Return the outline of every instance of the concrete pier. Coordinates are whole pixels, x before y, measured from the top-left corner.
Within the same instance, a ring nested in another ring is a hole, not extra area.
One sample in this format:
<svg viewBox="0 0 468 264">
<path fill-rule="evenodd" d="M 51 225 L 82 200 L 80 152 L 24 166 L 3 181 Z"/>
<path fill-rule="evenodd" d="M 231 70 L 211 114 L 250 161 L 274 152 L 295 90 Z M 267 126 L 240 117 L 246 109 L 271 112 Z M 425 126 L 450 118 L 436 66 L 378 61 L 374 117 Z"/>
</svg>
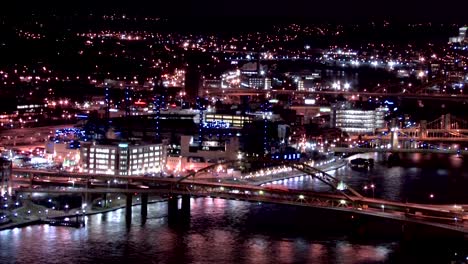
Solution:
<svg viewBox="0 0 468 264">
<path fill-rule="evenodd" d="M 126 198 L 125 217 L 127 226 L 129 226 L 131 224 L 132 216 L 132 194 L 127 194 L 126 197 Z"/>
<path fill-rule="evenodd" d="M 175 195 L 170 195 L 168 199 L 168 217 L 170 221 L 177 219 L 178 211 L 178 197 Z"/>
<path fill-rule="evenodd" d="M 183 195 L 182 196 L 181 213 L 182 217 L 187 218 L 191 217 L 190 216 L 190 195 L 185 194 Z"/>
<path fill-rule="evenodd" d="M 146 193 L 142 194 L 141 195 L 141 221 L 142 225 L 146 223 L 148 212 L 148 194 Z"/>
</svg>

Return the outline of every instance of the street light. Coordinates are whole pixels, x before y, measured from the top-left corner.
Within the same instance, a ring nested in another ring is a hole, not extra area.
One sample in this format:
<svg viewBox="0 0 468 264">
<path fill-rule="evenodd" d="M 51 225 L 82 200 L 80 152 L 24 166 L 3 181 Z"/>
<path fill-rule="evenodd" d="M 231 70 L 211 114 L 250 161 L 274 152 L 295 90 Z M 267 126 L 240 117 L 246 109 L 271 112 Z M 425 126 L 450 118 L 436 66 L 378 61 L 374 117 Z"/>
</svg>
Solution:
<svg viewBox="0 0 468 264">
<path fill-rule="evenodd" d="M 376 185 L 372 184 L 370 186 L 372 190 L 373 198 L 375 198 L 375 195 L 374 190 L 375 186 Z"/>
</svg>

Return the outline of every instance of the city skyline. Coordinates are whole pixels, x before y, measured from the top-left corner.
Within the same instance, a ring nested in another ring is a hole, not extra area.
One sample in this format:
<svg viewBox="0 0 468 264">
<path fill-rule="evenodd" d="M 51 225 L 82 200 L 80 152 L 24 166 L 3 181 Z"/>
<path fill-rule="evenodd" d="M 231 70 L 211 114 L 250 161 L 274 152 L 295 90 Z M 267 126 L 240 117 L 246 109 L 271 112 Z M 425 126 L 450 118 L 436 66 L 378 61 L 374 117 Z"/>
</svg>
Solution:
<svg viewBox="0 0 468 264">
<path fill-rule="evenodd" d="M 468 29 L 463 13 L 467 3 L 456 2 L 433 5 L 421 1 L 376 3 L 369 1 L 241 1 L 158 2 L 137 0 L 118 3 L 108 1 L 36 2 L 2 8 L 0 18 L 0 246 L 0 263 L 359 263 L 466 263 L 468 256 Z"/>
</svg>

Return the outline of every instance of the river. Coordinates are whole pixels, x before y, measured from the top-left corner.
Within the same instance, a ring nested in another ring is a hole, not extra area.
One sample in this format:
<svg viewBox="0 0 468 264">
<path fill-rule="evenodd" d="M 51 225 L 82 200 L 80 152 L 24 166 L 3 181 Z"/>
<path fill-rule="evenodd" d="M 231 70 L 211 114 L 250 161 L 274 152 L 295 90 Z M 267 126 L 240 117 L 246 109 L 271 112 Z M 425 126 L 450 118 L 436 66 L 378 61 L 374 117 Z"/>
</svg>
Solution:
<svg viewBox="0 0 468 264">
<path fill-rule="evenodd" d="M 124 209 L 86 217 L 86 227 L 80 229 L 39 225 L 0 231 L 0 263 L 451 263 L 466 263 L 468 255 L 466 243 L 458 241 L 433 241 L 426 243 L 419 241 L 404 241 L 398 237 L 380 235 L 363 237 L 349 232 L 345 216 L 324 210 L 293 207 L 208 198 L 196 198 L 191 201 L 191 217 L 188 223 L 172 223 L 167 220 L 167 203 L 156 203 L 149 205 L 149 218 L 144 226 L 140 225 L 139 206 L 133 207 L 132 227 L 126 228 Z M 381 157 L 376 156 L 376 166 L 370 171 L 361 172 L 343 168 L 333 172 L 337 177 L 344 179 L 353 187 L 360 190 L 365 184 L 375 183 L 375 197 L 400 200 L 405 199 L 414 202 L 467 202 L 466 192 L 458 193 L 467 189 L 466 162 L 462 159 L 451 157 L 409 155 L 403 158 L 402 166 L 388 169 L 381 161 Z M 302 179 L 286 181 L 287 186 L 314 189 L 326 188 L 308 177 Z M 428 193 L 433 193 L 434 197 L 430 198 Z"/>
<path fill-rule="evenodd" d="M 361 171 L 354 170 L 348 167 L 344 167 L 328 173 L 343 181 L 362 194 L 366 196 L 398 201 L 406 202 L 443 204 L 468 204 L 468 166 L 467 157 L 463 158 L 456 155 L 438 154 L 424 154 L 418 153 L 400 154 L 401 160 L 399 166 L 388 167 L 385 163 L 385 154 L 379 153 L 371 153 L 354 155 L 351 159 L 359 157 L 366 158 L 373 158 L 375 161 L 375 165 L 372 169 Z M 307 189 L 321 191 L 325 191 L 330 190 L 328 186 L 320 182 L 309 177 L 305 177 L 298 179 L 281 182 L 290 188 L 297 189 Z M 375 188 L 369 188 L 373 184 Z"/>
</svg>

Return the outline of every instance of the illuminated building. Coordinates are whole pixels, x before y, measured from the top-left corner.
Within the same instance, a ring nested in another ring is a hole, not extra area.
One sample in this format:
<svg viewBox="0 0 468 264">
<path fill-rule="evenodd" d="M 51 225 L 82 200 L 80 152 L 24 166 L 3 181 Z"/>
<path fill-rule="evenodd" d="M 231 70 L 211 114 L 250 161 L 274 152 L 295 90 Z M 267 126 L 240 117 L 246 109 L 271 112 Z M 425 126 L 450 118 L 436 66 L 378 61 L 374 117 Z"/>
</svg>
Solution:
<svg viewBox="0 0 468 264">
<path fill-rule="evenodd" d="M 205 114 L 205 120 L 206 126 L 222 126 L 222 128 L 241 128 L 243 127 L 245 123 L 251 123 L 254 117 L 250 116 L 240 115 L 218 114 L 214 114 L 210 113 L 211 114 Z"/>
<path fill-rule="evenodd" d="M 266 67 L 257 62 L 251 62 L 244 65 L 240 68 L 240 84 L 242 87 L 258 89 L 264 89 L 266 90 L 271 89 L 271 79 L 264 76 L 266 75 L 267 69 Z"/>
<path fill-rule="evenodd" d="M 374 110 L 363 110 L 340 108 L 335 107 L 332 112 L 331 119 L 331 126 L 333 127 L 340 128 L 344 132 L 358 134 L 367 134 L 374 133 L 375 129 L 385 127 L 384 117 L 388 109 L 381 107 Z"/>
<path fill-rule="evenodd" d="M 234 71 L 229 71 L 223 74 L 222 73 L 221 80 L 222 78 L 221 84 L 221 88 L 239 88 L 240 82 L 240 74 L 241 76 L 240 70 L 236 70 Z M 206 87 L 209 87 L 209 83 L 207 83 Z"/>
<path fill-rule="evenodd" d="M 93 174 L 126 175 L 140 175 L 148 173 L 159 173 L 165 162 L 164 153 L 164 149 L 162 144 L 134 144 L 119 142 L 121 143 L 107 144 L 98 144 L 95 142 L 82 142 L 81 149 L 81 163 L 83 172 Z"/>
<path fill-rule="evenodd" d="M 306 90 L 314 90 L 317 85 L 318 84 L 317 79 L 321 78 L 321 73 L 317 71 L 314 72 L 306 70 L 305 71 L 294 73 L 286 73 L 286 76 L 291 77 L 297 85 L 297 89 L 301 91 Z"/>
<path fill-rule="evenodd" d="M 193 136 L 183 135 L 181 137 L 180 155 L 169 155 L 167 159 L 166 168 L 170 173 L 179 173 L 185 171 L 198 170 L 220 161 L 235 160 L 239 154 L 239 141 L 236 136 L 230 137 L 224 140 L 218 140 L 206 139 L 202 142 L 196 142 Z"/>
<path fill-rule="evenodd" d="M 215 161 L 220 160 L 231 160 L 236 159 L 239 149 L 239 142 L 238 138 L 234 136 L 229 138 L 228 140 L 213 140 L 207 139 L 203 141 L 201 145 L 197 142 L 194 141 L 192 136 L 183 135 L 181 138 L 181 155 L 185 157 L 194 156 L 201 157 L 208 161 L 211 160 Z"/>
<path fill-rule="evenodd" d="M 11 188 L 9 179 L 11 174 L 12 164 L 12 162 L 6 159 L 2 158 L 0 158 L 0 196 L 4 196 L 5 193 L 11 193 Z"/>
<path fill-rule="evenodd" d="M 222 88 L 222 83 L 223 83 L 221 79 L 204 79 L 203 82 L 203 87 L 206 88 Z"/>
<path fill-rule="evenodd" d="M 257 62 L 251 62 L 244 64 L 240 69 L 240 73 L 241 75 L 250 76 L 261 75 L 266 72 L 266 66 L 262 65 Z"/>
<path fill-rule="evenodd" d="M 271 89 L 272 85 L 271 84 L 271 80 L 270 78 L 256 77 L 252 77 L 248 78 L 248 87 L 256 89 L 262 89 L 266 90 Z"/>
<path fill-rule="evenodd" d="M 452 43 L 458 43 L 467 42 L 468 40 L 466 33 L 467 33 L 468 27 L 464 26 L 466 27 L 463 27 L 459 28 L 459 34 L 458 36 L 449 38 L 449 42 Z"/>
<path fill-rule="evenodd" d="M 315 105 L 301 105 L 299 106 L 291 106 L 290 109 L 295 110 L 298 116 L 302 117 L 303 122 L 304 124 L 308 124 L 312 122 L 312 120 L 323 117 L 323 116 L 327 116 L 329 115 L 331 111 L 330 107 L 319 106 Z"/>
</svg>

